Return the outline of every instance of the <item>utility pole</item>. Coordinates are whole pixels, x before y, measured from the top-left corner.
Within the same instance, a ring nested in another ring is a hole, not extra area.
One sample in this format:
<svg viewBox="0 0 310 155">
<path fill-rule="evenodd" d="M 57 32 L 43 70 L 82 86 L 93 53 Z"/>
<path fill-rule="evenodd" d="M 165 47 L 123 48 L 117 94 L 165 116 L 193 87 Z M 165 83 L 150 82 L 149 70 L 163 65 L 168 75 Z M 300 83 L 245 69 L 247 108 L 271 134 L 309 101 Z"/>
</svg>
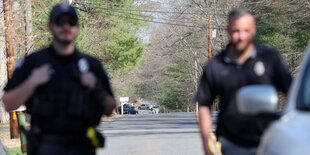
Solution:
<svg viewBox="0 0 310 155">
<path fill-rule="evenodd" d="M 211 47 L 212 32 L 212 15 L 209 15 L 209 30 L 208 43 L 209 41 L 208 46 L 208 59 L 210 60 L 212 58 Z"/>
<path fill-rule="evenodd" d="M 12 19 L 12 1 L 10 0 L 3 0 L 4 6 L 4 18 L 6 27 L 5 31 L 6 45 L 6 54 L 8 78 L 11 78 L 13 74 L 15 67 L 14 52 L 13 35 L 12 37 L 13 32 L 12 30 L 13 26 Z M 10 112 L 10 131 L 11 139 L 20 137 L 19 136 L 18 127 L 18 122 L 16 112 Z"/>
</svg>

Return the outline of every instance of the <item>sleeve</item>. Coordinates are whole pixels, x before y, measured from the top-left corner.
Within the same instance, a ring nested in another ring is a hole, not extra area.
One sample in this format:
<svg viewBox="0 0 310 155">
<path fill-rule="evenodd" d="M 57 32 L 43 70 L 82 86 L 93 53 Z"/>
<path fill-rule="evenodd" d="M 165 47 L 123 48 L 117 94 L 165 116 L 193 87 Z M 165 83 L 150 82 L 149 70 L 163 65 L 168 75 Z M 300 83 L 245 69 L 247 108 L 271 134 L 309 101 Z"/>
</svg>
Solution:
<svg viewBox="0 0 310 155">
<path fill-rule="evenodd" d="M 280 53 L 276 51 L 274 57 L 273 62 L 273 70 L 274 74 L 273 78 L 274 84 L 277 89 L 278 90 L 283 91 L 281 92 L 287 93 L 290 87 L 290 85 L 292 81 L 292 77 L 288 66 L 282 57 Z"/>
<path fill-rule="evenodd" d="M 102 87 L 103 91 L 112 96 L 114 96 L 113 92 L 111 88 L 108 75 L 106 70 L 104 66 L 98 61 L 97 66 L 96 73 L 99 80 L 98 81 Z"/>
<path fill-rule="evenodd" d="M 35 65 L 34 56 L 29 56 L 24 59 L 19 60 L 16 64 L 16 67 L 12 76 L 8 81 L 8 82 L 4 88 L 4 91 L 8 91 L 15 88 L 16 87 L 22 83 L 28 78 L 31 73 L 34 66 Z"/>
<path fill-rule="evenodd" d="M 202 76 L 201 77 L 197 92 L 195 100 L 200 104 L 198 105 L 210 106 L 208 107 L 212 106 L 214 98 L 215 98 L 216 94 L 214 87 L 214 82 L 212 78 L 212 66 L 211 62 L 207 64 L 206 67 L 204 67 Z"/>
</svg>

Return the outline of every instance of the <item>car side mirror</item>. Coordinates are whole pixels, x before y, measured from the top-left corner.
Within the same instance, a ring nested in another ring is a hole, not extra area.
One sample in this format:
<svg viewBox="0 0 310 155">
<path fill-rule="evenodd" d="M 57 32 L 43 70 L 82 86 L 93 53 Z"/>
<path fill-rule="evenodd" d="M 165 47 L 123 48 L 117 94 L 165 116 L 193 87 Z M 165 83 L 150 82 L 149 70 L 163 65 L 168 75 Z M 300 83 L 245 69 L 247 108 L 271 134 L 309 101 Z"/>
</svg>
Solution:
<svg viewBox="0 0 310 155">
<path fill-rule="evenodd" d="M 240 113 L 250 115 L 256 115 L 264 113 L 274 113 L 278 112 L 278 97 L 276 89 L 273 86 L 269 85 L 250 85 L 241 88 L 238 90 L 236 98 L 237 100 L 237 106 Z"/>
</svg>

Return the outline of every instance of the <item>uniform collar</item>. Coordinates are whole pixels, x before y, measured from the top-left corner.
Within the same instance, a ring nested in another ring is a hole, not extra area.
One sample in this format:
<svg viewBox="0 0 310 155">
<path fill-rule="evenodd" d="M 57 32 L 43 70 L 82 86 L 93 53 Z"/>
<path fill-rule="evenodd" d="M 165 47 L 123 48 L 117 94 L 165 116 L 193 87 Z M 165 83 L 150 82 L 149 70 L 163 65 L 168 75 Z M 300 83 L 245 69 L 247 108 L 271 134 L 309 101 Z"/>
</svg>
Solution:
<svg viewBox="0 0 310 155">
<path fill-rule="evenodd" d="M 51 52 L 55 55 L 59 57 L 70 57 L 76 54 L 77 52 L 76 46 L 74 49 L 73 53 L 69 55 L 59 55 L 53 45 L 51 44 L 49 48 Z"/>
<path fill-rule="evenodd" d="M 49 49 L 48 47 L 50 53 L 58 60 L 64 62 L 70 62 L 76 58 L 77 56 L 78 50 L 75 48 L 74 52 L 70 55 L 62 56 L 64 55 L 59 55 L 53 46 L 54 45 L 50 45 Z"/>
<path fill-rule="evenodd" d="M 236 58 L 230 54 L 229 49 L 229 44 L 224 51 L 224 53 L 223 58 L 226 63 L 238 64 L 237 65 L 239 64 Z M 253 47 L 252 53 L 250 58 L 254 59 L 255 57 L 256 59 L 257 53 L 257 49 L 255 43 L 254 45 L 254 49 Z"/>
</svg>

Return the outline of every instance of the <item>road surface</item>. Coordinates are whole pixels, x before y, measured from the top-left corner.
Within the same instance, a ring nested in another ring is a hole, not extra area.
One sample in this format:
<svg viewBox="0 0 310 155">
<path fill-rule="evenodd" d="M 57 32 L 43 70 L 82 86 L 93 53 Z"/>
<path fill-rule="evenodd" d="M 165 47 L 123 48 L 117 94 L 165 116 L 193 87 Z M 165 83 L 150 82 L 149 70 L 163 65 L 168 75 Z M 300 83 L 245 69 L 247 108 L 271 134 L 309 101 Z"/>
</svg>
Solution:
<svg viewBox="0 0 310 155">
<path fill-rule="evenodd" d="M 106 136 L 106 145 L 104 149 L 97 149 L 97 155 L 203 155 L 203 150 L 196 115 L 195 113 L 168 113 L 166 114 L 148 114 L 125 116 L 113 122 L 107 122 L 103 123 L 99 126 L 99 130 Z"/>
</svg>

